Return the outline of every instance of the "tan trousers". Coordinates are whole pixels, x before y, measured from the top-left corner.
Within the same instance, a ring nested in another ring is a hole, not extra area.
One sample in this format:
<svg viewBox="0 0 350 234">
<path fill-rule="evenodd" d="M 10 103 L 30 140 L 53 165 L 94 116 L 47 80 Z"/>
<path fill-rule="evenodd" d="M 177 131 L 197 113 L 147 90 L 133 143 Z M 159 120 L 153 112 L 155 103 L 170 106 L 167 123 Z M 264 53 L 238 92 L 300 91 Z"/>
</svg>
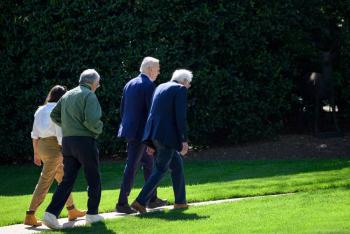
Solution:
<svg viewBox="0 0 350 234">
<path fill-rule="evenodd" d="M 61 182 L 64 174 L 63 169 L 63 157 L 60 150 L 56 137 L 50 137 L 44 138 L 39 139 L 38 150 L 39 156 L 43 163 L 42 171 L 38 182 L 34 191 L 31 203 L 29 209 L 31 211 L 36 211 L 36 210 L 44 200 L 52 184 L 54 179 L 59 183 Z M 66 207 L 72 207 L 73 203 L 72 195 L 70 194 L 66 202 Z"/>
</svg>

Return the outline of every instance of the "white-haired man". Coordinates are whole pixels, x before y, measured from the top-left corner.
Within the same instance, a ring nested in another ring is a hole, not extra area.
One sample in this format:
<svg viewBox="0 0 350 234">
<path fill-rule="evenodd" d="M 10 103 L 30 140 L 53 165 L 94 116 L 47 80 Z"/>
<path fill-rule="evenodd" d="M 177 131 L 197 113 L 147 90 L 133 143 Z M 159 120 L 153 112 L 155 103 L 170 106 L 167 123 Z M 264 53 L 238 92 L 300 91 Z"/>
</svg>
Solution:
<svg viewBox="0 0 350 234">
<path fill-rule="evenodd" d="M 185 155 L 188 151 L 188 147 L 186 127 L 187 91 L 191 86 L 192 76 L 192 71 L 181 69 L 175 71 L 172 76 L 171 81 L 162 84 L 157 87 L 153 95 L 151 109 L 147 121 L 143 138 L 144 142 L 149 146 L 147 150 L 149 153 L 156 151 L 155 164 L 150 177 L 146 182 L 138 196 L 131 206 L 133 208 L 141 213 L 146 212 L 146 205 L 155 189 L 170 167 L 175 199 L 174 208 L 188 208 L 186 197 L 183 163 L 181 155 Z"/>
<path fill-rule="evenodd" d="M 72 189 L 80 168 L 83 167 L 88 186 L 88 200 L 87 204 L 88 210 L 86 214 L 86 222 L 91 223 L 103 220 L 103 217 L 97 214 L 101 196 L 101 187 L 99 165 L 99 154 L 96 142 L 96 138 L 102 133 L 103 123 L 100 119 L 102 114 L 101 108 L 98 100 L 95 94 L 96 89 L 100 86 L 100 75 L 93 69 L 87 69 L 81 73 L 79 81 L 79 86 L 69 91 L 60 99 L 50 115 L 52 120 L 62 128 L 62 149 L 64 169 L 64 176 L 61 183 L 59 184 L 45 213 L 43 221 L 45 225 L 53 229 L 58 229 L 62 226 L 58 223 L 57 219 Z"/>
<path fill-rule="evenodd" d="M 158 59 L 151 57 L 145 57 L 142 62 L 140 68 L 140 75 L 130 80 L 124 87 L 120 108 L 121 121 L 118 133 L 118 137 L 124 137 L 127 141 L 127 159 L 125 167 L 118 201 L 115 208 L 117 212 L 126 214 L 135 213 L 136 211 L 131 208 L 128 202 L 128 197 L 131 191 L 138 166 L 141 161 L 145 182 L 152 172 L 153 164 L 153 158 L 145 153 L 146 146 L 142 141 L 144 129 L 151 103 L 153 93 L 156 86 L 154 82 L 159 74 L 160 67 Z M 148 204 L 148 207 L 153 208 L 166 205 L 168 201 L 157 198 L 156 189 L 152 195 Z"/>
</svg>

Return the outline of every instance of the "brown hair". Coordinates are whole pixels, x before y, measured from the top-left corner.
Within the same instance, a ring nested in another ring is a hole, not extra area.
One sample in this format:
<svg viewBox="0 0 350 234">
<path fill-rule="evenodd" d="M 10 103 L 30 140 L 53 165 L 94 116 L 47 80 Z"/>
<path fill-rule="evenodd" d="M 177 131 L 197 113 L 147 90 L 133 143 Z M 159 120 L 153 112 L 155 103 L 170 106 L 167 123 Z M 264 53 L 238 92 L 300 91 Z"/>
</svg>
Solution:
<svg viewBox="0 0 350 234">
<path fill-rule="evenodd" d="M 59 99 L 66 93 L 67 89 L 65 86 L 57 85 L 55 85 L 49 92 L 44 104 L 47 104 L 49 102 L 58 102 Z"/>
</svg>

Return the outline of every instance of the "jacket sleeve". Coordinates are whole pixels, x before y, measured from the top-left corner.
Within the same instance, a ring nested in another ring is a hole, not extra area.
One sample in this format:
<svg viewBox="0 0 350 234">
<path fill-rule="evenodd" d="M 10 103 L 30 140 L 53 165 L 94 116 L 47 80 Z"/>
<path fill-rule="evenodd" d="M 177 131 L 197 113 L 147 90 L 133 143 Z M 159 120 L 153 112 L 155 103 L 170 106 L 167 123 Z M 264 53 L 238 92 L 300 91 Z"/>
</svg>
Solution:
<svg viewBox="0 0 350 234">
<path fill-rule="evenodd" d="M 103 123 L 100 119 L 102 115 L 102 113 L 100 105 L 96 96 L 94 93 L 89 93 L 89 94 L 86 98 L 85 108 L 84 113 L 84 120 L 83 125 L 92 132 L 96 134 L 97 135 L 101 134 L 103 129 Z"/>
<path fill-rule="evenodd" d="M 182 142 L 186 142 L 187 140 L 187 131 L 186 127 L 187 121 L 187 112 L 186 114 L 187 108 L 187 91 L 186 87 L 181 87 L 175 97 L 175 110 L 176 120 L 177 130 Z"/>
<path fill-rule="evenodd" d="M 61 121 L 61 104 L 62 106 L 61 102 L 62 102 L 61 100 L 63 99 L 60 99 L 55 106 L 50 114 L 50 116 L 53 122 L 59 126 L 61 127 L 62 122 Z"/>
<path fill-rule="evenodd" d="M 59 145 L 62 145 L 62 130 L 60 126 L 59 128 L 59 126 L 55 124 L 55 129 L 56 135 L 58 142 Z"/>
<path fill-rule="evenodd" d="M 153 95 L 156 85 L 153 83 L 147 87 L 145 94 L 145 102 L 147 111 L 149 112 L 151 107 Z"/>
<path fill-rule="evenodd" d="M 123 92 L 121 99 L 120 108 L 119 106 L 120 117 L 122 120 L 124 111 L 125 100 L 124 102 L 125 98 L 125 89 L 124 87 Z"/>
</svg>

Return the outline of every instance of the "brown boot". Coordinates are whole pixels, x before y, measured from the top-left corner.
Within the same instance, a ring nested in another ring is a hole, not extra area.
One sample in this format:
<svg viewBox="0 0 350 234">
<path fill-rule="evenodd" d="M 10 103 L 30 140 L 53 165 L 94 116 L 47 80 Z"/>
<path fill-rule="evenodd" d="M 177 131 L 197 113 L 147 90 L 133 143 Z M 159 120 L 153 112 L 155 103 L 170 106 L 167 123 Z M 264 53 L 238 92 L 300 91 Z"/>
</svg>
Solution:
<svg viewBox="0 0 350 234">
<path fill-rule="evenodd" d="M 186 204 L 174 204 L 174 209 L 186 209 L 190 206 L 189 205 L 185 203 Z"/>
<path fill-rule="evenodd" d="M 73 206 L 71 207 L 67 207 L 68 211 L 68 220 L 71 221 L 72 221 L 80 217 L 82 217 L 86 215 L 86 211 L 82 211 L 78 209 Z"/>
<path fill-rule="evenodd" d="M 146 213 L 147 211 L 145 206 L 143 206 L 140 204 L 135 200 L 131 205 L 132 208 L 136 210 L 140 213 L 143 214 L 141 213 Z"/>
<path fill-rule="evenodd" d="M 35 226 L 35 227 L 43 225 L 42 224 L 42 222 L 35 217 L 35 212 L 33 211 L 28 211 L 27 210 L 26 215 L 24 222 L 25 225 Z"/>
</svg>

